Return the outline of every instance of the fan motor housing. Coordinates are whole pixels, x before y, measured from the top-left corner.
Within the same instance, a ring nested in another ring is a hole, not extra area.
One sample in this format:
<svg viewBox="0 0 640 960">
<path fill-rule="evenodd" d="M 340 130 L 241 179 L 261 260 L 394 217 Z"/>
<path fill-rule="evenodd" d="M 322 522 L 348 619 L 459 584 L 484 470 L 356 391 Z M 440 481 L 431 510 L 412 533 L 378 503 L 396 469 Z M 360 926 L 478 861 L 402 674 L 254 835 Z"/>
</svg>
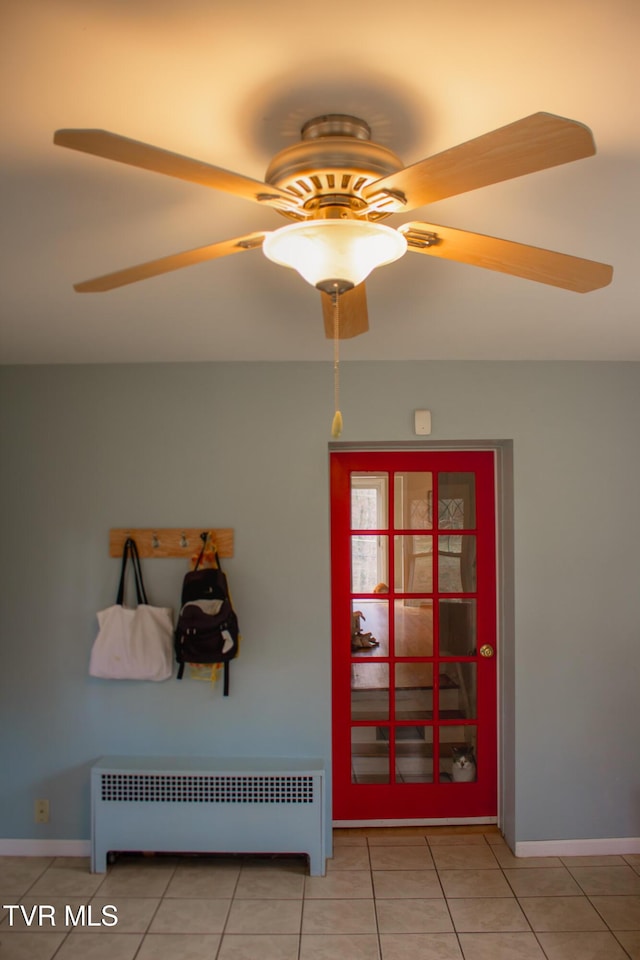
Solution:
<svg viewBox="0 0 640 960">
<path fill-rule="evenodd" d="M 392 211 L 366 210 L 368 205 L 361 193 L 372 183 L 403 168 L 403 163 L 392 151 L 372 141 L 370 128 L 365 121 L 346 115 L 330 114 L 309 120 L 301 129 L 302 141 L 280 151 L 271 161 L 265 175 L 265 182 L 291 193 L 298 198 L 304 210 L 316 216 L 357 217 L 360 210 L 369 219 L 378 219 L 388 216 Z M 281 209 L 284 216 L 295 219 L 295 212 Z"/>
</svg>

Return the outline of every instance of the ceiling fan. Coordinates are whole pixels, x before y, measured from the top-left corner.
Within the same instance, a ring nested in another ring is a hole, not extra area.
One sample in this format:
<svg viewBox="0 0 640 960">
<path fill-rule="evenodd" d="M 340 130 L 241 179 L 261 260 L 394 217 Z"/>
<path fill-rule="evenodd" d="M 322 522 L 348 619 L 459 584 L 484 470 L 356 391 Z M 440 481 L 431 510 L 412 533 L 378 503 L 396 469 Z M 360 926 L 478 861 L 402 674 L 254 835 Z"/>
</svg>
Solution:
<svg viewBox="0 0 640 960">
<path fill-rule="evenodd" d="M 399 258 L 406 250 L 470 264 L 578 292 L 587 292 L 610 284 L 614 270 L 609 265 L 515 242 L 421 221 L 406 222 L 395 230 L 378 222 L 389 216 L 482 187 L 593 155 L 596 147 L 587 126 L 542 111 L 406 167 L 390 149 L 373 142 L 367 122 L 352 116 L 331 114 L 311 119 L 301 128 L 301 141 L 282 150 L 271 160 L 263 182 L 100 129 L 64 129 L 54 132 L 55 144 L 227 192 L 274 209 L 294 223 L 274 231 L 258 231 L 133 266 L 74 285 L 77 292 L 103 292 L 197 263 L 259 248 L 274 262 L 293 267 L 321 291 L 326 336 L 334 337 L 333 305 L 340 296 L 340 338 L 354 337 L 369 329 L 364 278 L 376 267 Z"/>
</svg>

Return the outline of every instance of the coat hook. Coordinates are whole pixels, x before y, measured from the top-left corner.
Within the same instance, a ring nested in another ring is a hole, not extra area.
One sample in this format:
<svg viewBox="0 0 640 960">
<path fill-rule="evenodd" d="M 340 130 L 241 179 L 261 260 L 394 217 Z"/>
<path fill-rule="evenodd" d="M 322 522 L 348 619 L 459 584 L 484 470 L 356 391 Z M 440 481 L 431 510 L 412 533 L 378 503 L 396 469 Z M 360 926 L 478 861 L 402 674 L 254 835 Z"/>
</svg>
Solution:
<svg viewBox="0 0 640 960">
<path fill-rule="evenodd" d="M 201 532 L 200 537 L 204 544 L 206 545 L 207 541 L 209 537 L 209 533 L 210 532 L 206 531 L 202 533 Z"/>
<path fill-rule="evenodd" d="M 152 538 L 152 547 L 153 549 L 157 549 L 160 547 L 160 543 L 156 533 L 154 532 L 153 531 Z"/>
<path fill-rule="evenodd" d="M 188 548 L 188 541 L 184 532 L 181 533 L 180 542 L 180 546 L 183 550 L 184 549 Z"/>
</svg>

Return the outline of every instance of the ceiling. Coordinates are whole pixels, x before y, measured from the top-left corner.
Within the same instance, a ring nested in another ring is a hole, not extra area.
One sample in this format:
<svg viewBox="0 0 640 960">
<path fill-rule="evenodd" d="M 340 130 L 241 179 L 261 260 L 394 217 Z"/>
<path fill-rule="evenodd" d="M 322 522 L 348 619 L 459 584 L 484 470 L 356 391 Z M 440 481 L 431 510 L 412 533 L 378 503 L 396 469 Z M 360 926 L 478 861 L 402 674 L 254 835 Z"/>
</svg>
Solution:
<svg viewBox="0 0 640 960">
<path fill-rule="evenodd" d="M 638 225 L 640 221 L 640 4 L 635 0 L 486 0 L 365 2 L 361 0 L 323 0 L 322 5 L 280 0 L 3 0 L 0 10 L 0 73 L 2 136 L 0 143 L 0 359 L 6 363 L 160 362 L 186 360 L 331 360 L 333 346 L 324 338 L 319 295 L 294 272 L 271 263 L 257 250 L 188 268 L 102 294 L 76 294 L 71 284 L 126 266 L 288 222 L 274 211 L 231 195 L 54 146 L 52 136 L 57 127 L 102 128 L 262 180 L 272 155 L 297 140 L 303 122 L 324 113 L 348 113 L 367 120 L 377 141 L 392 149 L 408 164 L 536 112 L 545 111 L 580 121 L 593 129 L 597 156 L 438 202 L 385 222 L 391 226 L 416 218 L 544 247 L 614 265 L 613 284 L 589 294 L 578 294 L 470 266 L 412 254 L 375 272 L 367 281 L 370 332 L 342 345 L 342 359 L 573 359 L 640 360 Z"/>
</svg>

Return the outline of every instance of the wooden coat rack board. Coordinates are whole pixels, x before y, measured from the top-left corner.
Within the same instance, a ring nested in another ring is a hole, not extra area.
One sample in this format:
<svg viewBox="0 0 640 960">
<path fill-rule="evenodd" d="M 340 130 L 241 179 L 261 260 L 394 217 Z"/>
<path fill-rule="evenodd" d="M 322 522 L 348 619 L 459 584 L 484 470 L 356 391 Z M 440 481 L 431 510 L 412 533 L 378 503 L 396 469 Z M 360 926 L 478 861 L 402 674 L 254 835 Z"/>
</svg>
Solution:
<svg viewBox="0 0 640 960">
<path fill-rule="evenodd" d="M 223 558 L 232 557 L 234 552 L 234 529 L 202 528 L 148 528 L 110 529 L 109 553 L 111 557 L 122 557 L 125 540 L 130 537 L 135 540 L 140 557 L 148 558 L 153 557 L 159 558 L 182 557 L 190 558 L 202 549 L 202 533 L 209 532 L 211 541 L 216 544 L 219 556 Z"/>
</svg>

